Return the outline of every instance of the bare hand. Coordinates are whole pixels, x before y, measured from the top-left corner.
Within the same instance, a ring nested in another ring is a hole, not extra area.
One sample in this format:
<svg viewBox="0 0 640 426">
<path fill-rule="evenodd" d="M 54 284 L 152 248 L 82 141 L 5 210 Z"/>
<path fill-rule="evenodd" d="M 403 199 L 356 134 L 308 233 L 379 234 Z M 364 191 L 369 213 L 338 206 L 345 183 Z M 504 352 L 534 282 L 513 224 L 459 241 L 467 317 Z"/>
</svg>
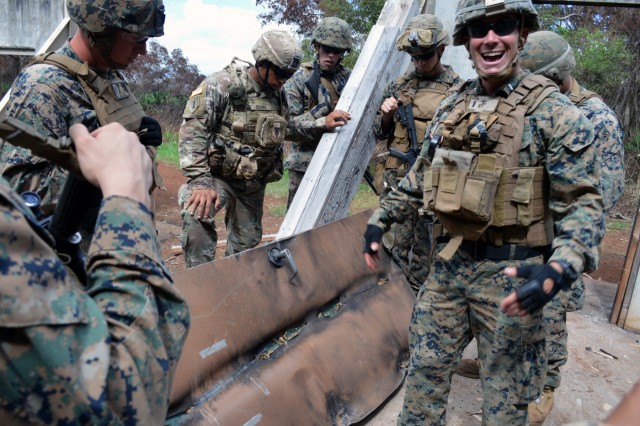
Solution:
<svg viewBox="0 0 640 426">
<path fill-rule="evenodd" d="M 395 113 L 398 109 L 399 105 L 397 99 L 393 97 L 389 97 L 383 101 L 380 111 L 381 111 L 383 118 L 392 118 Z"/>
<path fill-rule="evenodd" d="M 373 254 L 365 253 L 364 254 L 365 261 L 369 269 L 374 270 L 378 270 L 378 262 L 380 258 L 379 251 L 381 245 L 377 242 L 373 242 L 369 245 Z"/>
<path fill-rule="evenodd" d="M 73 139 L 78 156 L 79 164 L 84 177 L 91 183 L 99 187 L 105 197 L 115 195 L 128 197 L 149 206 L 150 202 L 149 190 L 153 181 L 151 159 L 135 134 L 126 130 L 123 126 L 117 123 L 113 123 L 99 128 L 90 134 L 85 126 L 81 124 L 75 124 L 69 130 L 69 135 Z"/>
<path fill-rule="evenodd" d="M 339 110 L 334 110 L 325 117 L 325 126 L 329 129 L 333 129 L 337 127 L 340 127 L 346 124 L 351 118 L 350 114 L 347 112 Z"/>
<path fill-rule="evenodd" d="M 184 208 L 193 216 L 194 216 L 198 219 L 210 217 L 212 203 L 214 204 L 214 208 L 218 208 L 220 201 L 216 191 L 213 189 L 194 189 L 191 196 L 187 201 Z"/>
</svg>

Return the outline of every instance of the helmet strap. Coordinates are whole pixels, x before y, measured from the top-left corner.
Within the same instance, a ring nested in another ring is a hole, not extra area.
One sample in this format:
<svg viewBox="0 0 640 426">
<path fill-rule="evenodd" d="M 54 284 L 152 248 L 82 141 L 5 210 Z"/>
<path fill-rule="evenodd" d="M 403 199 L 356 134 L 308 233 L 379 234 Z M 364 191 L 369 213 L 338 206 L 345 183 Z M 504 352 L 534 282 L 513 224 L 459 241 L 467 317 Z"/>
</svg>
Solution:
<svg viewBox="0 0 640 426">
<path fill-rule="evenodd" d="M 259 78 L 262 91 L 266 94 L 272 94 L 274 91 L 268 84 L 269 75 L 271 70 L 271 63 L 267 61 L 264 61 L 263 64 L 266 63 L 266 67 L 264 67 L 265 71 L 265 75 L 264 78 L 261 76 L 260 69 L 262 66 L 257 63 L 256 65 L 256 69 L 258 77 Z"/>
<path fill-rule="evenodd" d="M 90 32 L 83 30 L 85 33 L 90 44 L 90 49 L 95 58 L 94 48 L 110 69 L 124 69 L 128 66 L 115 63 L 111 58 L 111 53 L 115 43 L 115 31 L 107 31 L 99 34 Z"/>
</svg>

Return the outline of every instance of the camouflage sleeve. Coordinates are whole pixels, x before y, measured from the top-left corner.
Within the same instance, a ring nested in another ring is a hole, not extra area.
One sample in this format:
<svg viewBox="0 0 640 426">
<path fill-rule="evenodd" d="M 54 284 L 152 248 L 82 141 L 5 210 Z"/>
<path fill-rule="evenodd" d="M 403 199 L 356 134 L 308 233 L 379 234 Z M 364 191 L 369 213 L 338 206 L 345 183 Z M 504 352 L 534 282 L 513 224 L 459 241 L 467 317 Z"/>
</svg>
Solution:
<svg viewBox="0 0 640 426">
<path fill-rule="evenodd" d="M 625 177 L 624 164 L 624 132 L 620 123 L 614 112 L 597 96 L 586 100 L 579 106 L 580 110 L 594 126 L 595 134 L 594 139 L 601 169 L 601 193 L 603 197 L 605 206 L 605 213 L 613 208 L 624 192 Z"/>
<path fill-rule="evenodd" d="M 159 246 L 150 211 L 142 205 L 124 197 L 110 197 L 103 201 L 88 261 L 88 288 L 84 289 L 58 259 L 48 242 L 48 236 L 31 223 L 33 218 L 8 197 L 0 197 L 0 230 L 12 229 L 12 233 L 0 232 L 0 255 L 11 260 L 3 271 L 0 320 L 9 333 L 0 333 L 0 380 L 3 390 L 0 418 L 14 420 L 8 422 L 58 424 L 62 422 L 96 424 L 162 424 L 166 413 L 171 382 L 189 324 L 188 307 L 173 285 L 171 277 L 161 258 Z"/>
<path fill-rule="evenodd" d="M 184 176 L 188 178 L 190 183 L 194 185 L 209 188 L 213 188 L 213 179 L 209 162 L 209 145 L 213 143 L 215 136 L 215 132 L 219 127 L 220 113 L 223 109 L 224 96 L 218 89 L 216 74 L 206 78 L 192 93 L 185 107 L 182 124 L 179 131 L 179 155 L 180 167 Z"/>
<path fill-rule="evenodd" d="M 301 143 L 317 143 L 322 136 L 327 130 L 325 123 L 325 117 L 330 112 L 328 108 L 321 108 L 317 106 L 310 111 L 305 111 L 312 94 L 304 84 L 310 74 L 307 69 L 301 68 L 286 82 L 284 88 L 289 108 L 289 122 L 287 130 L 287 139 Z"/>
<path fill-rule="evenodd" d="M 596 155 L 593 126 L 568 99 L 559 94 L 553 94 L 540 104 L 529 120 L 534 135 L 543 135 L 546 141 L 546 151 L 543 161 L 550 180 L 550 191 L 549 206 L 553 214 L 555 235 L 552 245 L 553 253 L 549 261 L 563 260 L 570 263 L 576 273 L 597 269 L 598 258 L 599 228 L 603 220 L 603 201 L 598 189 L 600 176 L 600 170 Z"/>
<path fill-rule="evenodd" d="M 428 162 L 423 158 L 422 153 L 413 166 L 401 181 L 398 186 L 397 190 L 392 191 L 386 195 L 381 199 L 380 206 L 369 219 L 368 224 L 374 225 L 380 227 L 385 230 L 389 229 L 392 223 L 401 223 L 412 217 L 415 211 L 423 206 L 422 192 L 424 177 Z"/>
<path fill-rule="evenodd" d="M 386 133 L 382 128 L 382 118 L 380 110 L 380 106 L 376 112 L 376 116 L 374 119 L 374 134 L 378 140 L 390 138 L 389 137 L 393 128 L 391 125 Z M 381 105 L 387 98 L 392 97 L 397 97 L 397 91 L 396 82 L 395 80 L 388 83 L 383 92 Z"/>
</svg>

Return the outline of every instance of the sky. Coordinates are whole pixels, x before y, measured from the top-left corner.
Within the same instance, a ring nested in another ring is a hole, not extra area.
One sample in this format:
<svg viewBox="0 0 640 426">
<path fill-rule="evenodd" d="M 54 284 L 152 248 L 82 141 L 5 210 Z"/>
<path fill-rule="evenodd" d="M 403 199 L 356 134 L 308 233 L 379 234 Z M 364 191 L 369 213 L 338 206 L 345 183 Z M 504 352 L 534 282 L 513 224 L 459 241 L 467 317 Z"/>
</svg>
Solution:
<svg viewBox="0 0 640 426">
<path fill-rule="evenodd" d="M 251 48 L 264 31 L 275 28 L 286 29 L 273 24 L 262 28 L 257 15 L 263 10 L 255 5 L 255 0 L 164 0 L 166 14 L 165 29 L 165 35 L 156 40 L 170 51 L 179 47 L 192 65 L 197 65 L 200 72 L 206 75 L 221 69 L 229 63 L 234 56 L 253 62 Z"/>
</svg>

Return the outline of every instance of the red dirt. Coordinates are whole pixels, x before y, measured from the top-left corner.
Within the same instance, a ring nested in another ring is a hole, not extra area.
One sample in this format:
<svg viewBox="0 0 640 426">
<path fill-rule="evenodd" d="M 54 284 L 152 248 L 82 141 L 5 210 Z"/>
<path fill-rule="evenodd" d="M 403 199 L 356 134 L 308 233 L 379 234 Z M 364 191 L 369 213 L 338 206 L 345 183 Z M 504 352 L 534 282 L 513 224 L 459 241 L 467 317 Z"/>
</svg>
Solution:
<svg viewBox="0 0 640 426">
<path fill-rule="evenodd" d="M 156 191 L 156 221 L 160 230 L 163 257 L 170 269 L 174 272 L 185 268 L 185 264 L 181 254 L 176 255 L 172 251 L 173 246 L 180 246 L 179 236 L 181 224 L 180 210 L 177 199 L 178 190 L 186 180 L 178 169 L 165 163 L 160 163 L 160 172 L 164 179 L 166 191 Z M 622 274 L 629 241 L 631 224 L 627 230 L 614 230 L 608 231 L 605 237 L 599 269 L 588 275 L 592 278 L 612 283 L 618 283 Z M 287 201 L 271 197 L 266 197 L 263 221 L 263 231 L 264 235 L 277 233 L 283 218 L 269 215 L 269 208 Z M 218 216 L 218 231 L 220 240 L 225 239 L 226 235 L 223 223 L 223 216 L 222 211 Z M 219 257 L 224 250 L 219 248 Z"/>
</svg>

